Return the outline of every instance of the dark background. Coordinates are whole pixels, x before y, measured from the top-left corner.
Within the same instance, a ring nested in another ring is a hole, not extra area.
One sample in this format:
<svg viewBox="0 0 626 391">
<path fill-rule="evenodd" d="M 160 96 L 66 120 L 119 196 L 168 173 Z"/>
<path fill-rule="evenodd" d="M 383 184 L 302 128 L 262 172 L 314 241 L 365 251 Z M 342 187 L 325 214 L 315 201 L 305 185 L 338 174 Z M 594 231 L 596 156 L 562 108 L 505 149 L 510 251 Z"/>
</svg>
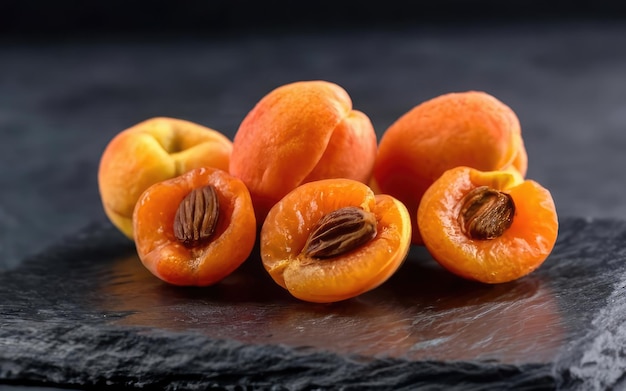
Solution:
<svg viewBox="0 0 626 391">
<path fill-rule="evenodd" d="M 241 119 L 263 95 L 281 84 L 303 79 L 324 79 L 338 83 L 350 93 L 355 107 L 369 115 L 379 135 L 398 117 L 420 102 L 443 93 L 473 89 L 486 90 L 512 107 L 520 118 L 529 155 L 529 176 L 552 191 L 560 216 L 624 218 L 626 214 L 624 191 L 626 156 L 626 17 L 619 1 L 387 1 L 381 2 L 333 1 L 181 1 L 0 1 L 0 269 L 14 267 L 22 260 L 95 221 L 104 221 L 96 183 L 98 159 L 109 140 L 118 132 L 152 116 L 171 116 L 195 121 L 233 136 Z"/>
<path fill-rule="evenodd" d="M 377 1 L 354 1 L 318 0 L 313 2 L 225 0 L 221 1 L 199 0 L 170 1 L 120 0 L 99 1 L 63 0 L 59 1 L 5 0 L 0 5 L 0 33 L 22 38 L 51 39 L 66 36 L 85 39 L 97 36 L 116 34 L 120 36 L 154 34 L 204 34 L 213 36 L 229 34 L 287 33 L 296 31 L 331 32 L 338 30 L 384 28 L 399 29 L 408 27 L 440 25 L 444 26 L 480 23 L 551 22 L 582 20 L 623 20 L 626 11 L 620 1 L 610 0 L 567 1 L 563 0 L 515 0 L 511 1 L 479 0 L 404 1 L 397 0 Z"/>
</svg>

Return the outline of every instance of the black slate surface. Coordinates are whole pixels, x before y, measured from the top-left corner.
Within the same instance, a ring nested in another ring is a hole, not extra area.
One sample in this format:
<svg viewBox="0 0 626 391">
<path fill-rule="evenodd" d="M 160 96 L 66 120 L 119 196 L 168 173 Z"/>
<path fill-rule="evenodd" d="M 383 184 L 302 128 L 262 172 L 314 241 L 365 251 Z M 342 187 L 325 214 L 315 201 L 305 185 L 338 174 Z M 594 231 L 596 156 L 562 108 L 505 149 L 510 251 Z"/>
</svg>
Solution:
<svg viewBox="0 0 626 391">
<path fill-rule="evenodd" d="M 521 389 L 619 389 L 624 387 L 624 246 L 626 201 L 623 197 L 626 135 L 626 25 L 617 21 L 559 23 L 471 24 L 316 32 L 165 37 L 161 35 L 34 41 L 0 37 L 0 384 L 81 387 L 92 385 L 138 388 L 149 385 L 189 388 L 253 386 L 298 389 L 331 388 L 344 385 L 346 389 L 435 387 L 458 381 L 462 389 L 493 389 L 516 386 Z M 378 290 L 346 303 L 325 307 L 294 302 L 264 278 L 251 277 L 260 270 L 253 260 L 223 284 L 206 290 L 175 289 L 162 285 L 138 266 L 132 247 L 105 221 L 95 184 L 98 159 L 107 142 L 119 131 L 151 116 L 166 115 L 192 120 L 233 135 L 240 120 L 260 97 L 277 86 L 290 81 L 316 78 L 334 81 L 348 89 L 357 108 L 369 114 L 379 134 L 400 115 L 419 102 L 445 92 L 473 89 L 487 90 L 511 106 L 519 115 L 530 159 L 529 175 L 552 191 L 562 222 L 556 251 L 541 269 L 518 282 L 490 288 L 465 283 L 445 274 L 417 247 L 399 275 Z"/>
<path fill-rule="evenodd" d="M 110 226 L 94 226 L 25 262 L 18 268 L 0 276 L 1 324 L 0 380 L 87 387 L 106 385 L 132 388 L 199 389 L 216 386 L 305 390 L 321 388 L 362 389 L 447 389 L 472 390 L 495 389 L 620 389 L 626 386 L 624 374 L 626 333 L 626 248 L 626 223 L 609 220 L 564 219 L 554 252 L 536 273 L 514 282 L 495 286 L 471 283 L 451 276 L 436 265 L 425 252 L 415 248 L 402 268 L 383 286 L 356 299 L 329 305 L 314 305 L 293 300 L 263 272 L 258 254 L 218 286 L 200 289 L 171 287 L 156 279 L 142 267 L 131 244 Z"/>
</svg>

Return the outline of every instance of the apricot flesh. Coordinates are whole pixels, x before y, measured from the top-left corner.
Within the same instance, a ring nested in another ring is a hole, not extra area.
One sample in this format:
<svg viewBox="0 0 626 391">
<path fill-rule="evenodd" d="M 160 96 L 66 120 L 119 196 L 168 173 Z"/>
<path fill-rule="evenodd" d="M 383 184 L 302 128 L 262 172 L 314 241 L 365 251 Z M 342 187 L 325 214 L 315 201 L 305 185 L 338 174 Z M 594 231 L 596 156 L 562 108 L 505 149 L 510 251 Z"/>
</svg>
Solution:
<svg viewBox="0 0 626 391">
<path fill-rule="evenodd" d="M 385 282 L 400 267 L 407 255 L 410 246 L 411 228 L 411 219 L 405 206 L 393 197 L 386 195 L 375 195 L 367 185 L 353 180 L 340 178 L 314 181 L 301 185 L 282 198 L 269 212 L 262 226 L 260 237 L 261 256 L 264 267 L 275 282 L 287 290 L 295 297 L 305 301 L 322 303 L 335 302 L 351 298 L 373 289 Z M 377 222 L 376 235 L 366 243 L 344 254 L 326 259 L 320 259 L 306 255 L 303 251 L 312 230 L 320 219 L 332 212 L 347 206 L 357 207 L 374 214 Z"/>
<path fill-rule="evenodd" d="M 232 142 L 224 135 L 218 131 L 186 120 L 164 117 L 156 117 L 141 122 L 117 134 L 106 146 L 99 163 L 98 176 L 99 191 L 104 211 L 112 223 L 128 238 L 133 239 L 132 215 L 135 205 L 141 193 L 153 184 L 176 176 L 198 167 L 214 167 L 227 171 L 232 150 Z"/>
<path fill-rule="evenodd" d="M 347 92 L 337 84 L 326 81 L 314 80 L 295 82 L 280 86 L 262 97 L 244 118 L 235 134 L 229 168 L 230 173 L 244 181 L 250 190 L 260 224 L 271 207 L 289 192 L 301 184 L 327 178 L 347 178 L 367 183 L 370 179 L 376 155 L 377 139 L 373 126 L 368 116 L 352 107 L 352 101 Z"/>
<path fill-rule="evenodd" d="M 527 169 L 527 156 L 521 133 L 520 122 L 512 109 L 490 94 L 480 91 L 467 91 L 443 94 L 419 104 L 404 114 L 389 126 L 381 138 L 373 174 L 373 182 L 380 192 L 392 195 L 404 203 L 412 215 L 416 214 L 422 196 L 431 184 L 446 170 L 459 166 L 467 166 L 486 171 L 497 170 L 514 170 L 525 176 Z M 413 244 L 423 244 L 417 225 L 413 231 Z"/>
</svg>

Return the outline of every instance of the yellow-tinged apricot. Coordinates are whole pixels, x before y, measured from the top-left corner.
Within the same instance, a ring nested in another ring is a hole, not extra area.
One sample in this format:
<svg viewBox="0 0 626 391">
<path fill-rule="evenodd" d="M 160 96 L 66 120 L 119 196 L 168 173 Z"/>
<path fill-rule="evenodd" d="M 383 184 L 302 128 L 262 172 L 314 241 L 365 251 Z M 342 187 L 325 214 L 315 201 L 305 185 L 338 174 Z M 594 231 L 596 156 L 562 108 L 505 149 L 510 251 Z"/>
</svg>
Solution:
<svg viewBox="0 0 626 391">
<path fill-rule="evenodd" d="M 424 102 L 414 107 L 395 121 L 385 132 L 381 138 L 373 174 L 375 186 L 383 193 L 389 194 L 397 198 L 405 204 L 412 215 L 416 213 L 422 196 L 428 187 L 446 170 L 459 166 L 469 166 L 483 171 L 502 170 L 514 170 L 525 176 L 527 169 L 527 156 L 522 137 L 518 118 L 512 109 L 490 94 L 480 91 L 469 91 L 444 94 Z M 423 244 L 418 227 L 414 227 L 412 243 Z"/>
<path fill-rule="evenodd" d="M 375 195 L 367 185 L 351 179 L 336 178 L 315 181 L 300 185 L 286 195 L 271 208 L 262 226 L 260 236 L 261 259 L 266 270 L 276 283 L 286 289 L 295 297 L 305 301 L 324 303 L 340 301 L 354 297 L 381 285 L 400 267 L 407 255 L 410 246 L 411 230 L 411 218 L 405 206 L 395 198 L 387 195 Z"/>
<path fill-rule="evenodd" d="M 243 180 L 250 190 L 257 215 L 257 221 L 261 224 L 269 209 L 290 191 L 304 183 L 327 178 L 346 178 L 368 183 L 376 157 L 377 139 L 371 120 L 363 112 L 353 109 L 350 97 L 342 87 L 328 81 L 315 80 L 295 82 L 278 87 L 264 96 L 244 118 L 235 135 L 229 169 L 231 174 Z"/>
<path fill-rule="evenodd" d="M 105 213 L 114 225 L 129 238 L 133 239 L 132 214 L 137 200 L 143 191 L 153 184 L 171 178 L 198 167 L 214 167 L 227 171 L 232 150 L 232 142 L 220 132 L 186 120 L 164 117 L 156 117 L 141 122 L 117 134 L 107 145 L 100 159 L 98 178 L 99 191 Z"/>
<path fill-rule="evenodd" d="M 218 282 L 233 272 L 248 258 L 256 241 L 257 227 L 251 199 L 245 184 L 225 171 L 216 168 L 206 167 L 191 170 L 181 175 L 152 185 L 141 194 L 134 210 L 133 220 L 136 249 L 142 263 L 151 273 L 164 281 L 174 285 L 191 286 L 207 286 Z"/>
<path fill-rule="evenodd" d="M 502 171 L 483 172 L 469 167 L 456 167 L 445 172 L 428 188 L 421 199 L 417 215 L 418 224 L 425 246 L 437 262 L 453 273 L 464 278 L 487 283 L 501 283 L 519 279 L 537 269 L 551 253 L 558 235 L 558 217 L 553 199 L 549 191 L 533 180 L 524 180 L 519 173 Z"/>
</svg>

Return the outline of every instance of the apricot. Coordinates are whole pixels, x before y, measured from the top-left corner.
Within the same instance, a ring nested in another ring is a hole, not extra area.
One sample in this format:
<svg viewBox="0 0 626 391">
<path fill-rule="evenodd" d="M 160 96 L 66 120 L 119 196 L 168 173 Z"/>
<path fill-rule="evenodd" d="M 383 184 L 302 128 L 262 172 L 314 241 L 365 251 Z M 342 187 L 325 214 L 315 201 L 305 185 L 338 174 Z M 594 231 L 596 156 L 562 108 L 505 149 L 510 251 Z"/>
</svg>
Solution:
<svg viewBox="0 0 626 391">
<path fill-rule="evenodd" d="M 385 282 L 403 263 L 410 247 L 411 229 L 411 218 L 405 206 L 395 198 L 383 194 L 375 195 L 367 185 L 355 180 L 343 178 L 332 178 L 302 184 L 287 194 L 271 208 L 262 226 L 260 234 L 260 247 L 262 263 L 273 280 L 295 297 L 305 301 L 321 303 L 335 302 L 351 298 L 373 289 Z"/>
<path fill-rule="evenodd" d="M 216 130 L 186 120 L 164 117 L 157 117 L 146 120 L 120 132 L 109 142 L 101 156 L 98 173 L 99 192 L 105 213 L 112 223 L 129 238 L 133 239 L 132 215 L 137 200 L 143 191 L 153 184 L 176 176 L 195 168 L 206 166 L 227 170 L 232 150 L 232 142 L 224 135 Z"/>
<path fill-rule="evenodd" d="M 425 192 L 418 209 L 417 220 L 425 246 L 436 261 L 445 268 L 460 277 L 485 283 L 501 283 L 516 280 L 534 271 L 547 259 L 555 244 L 558 234 L 558 218 L 554 202 L 550 192 L 535 181 L 522 178 L 519 173 L 503 171 L 484 172 L 468 167 L 456 167 L 443 173 Z"/>
<path fill-rule="evenodd" d="M 267 94 L 247 113 L 235 134 L 229 168 L 231 174 L 243 180 L 251 194 L 257 215 L 257 221 L 261 224 L 269 209 L 289 192 L 301 184 L 326 178 L 346 178 L 368 183 L 373 169 L 377 147 L 377 137 L 369 117 L 362 112 L 352 108 L 351 98 L 342 87 L 327 81 L 314 80 L 295 82 L 278 87 Z"/>
<path fill-rule="evenodd" d="M 153 184 L 141 194 L 134 209 L 133 218 L 134 237 L 138 255 L 143 265 L 153 274 L 167 283 L 185 286 L 205 286 L 217 283 L 237 269 L 249 256 L 256 241 L 257 225 L 250 195 L 244 183 L 223 170 L 210 167 L 204 167 L 191 170 L 179 176 Z"/>
<path fill-rule="evenodd" d="M 379 191 L 396 197 L 406 205 L 411 215 L 415 215 L 423 193 L 444 171 L 457 166 L 469 166 L 483 171 L 502 170 L 515 170 L 523 176 L 526 175 L 528 161 L 518 118 L 512 109 L 490 94 L 480 91 L 467 91 L 444 94 L 419 104 L 404 114 L 388 127 L 381 137 L 373 173 L 374 186 L 380 189 Z M 412 243 L 422 244 L 419 227 L 414 227 Z"/>
</svg>

